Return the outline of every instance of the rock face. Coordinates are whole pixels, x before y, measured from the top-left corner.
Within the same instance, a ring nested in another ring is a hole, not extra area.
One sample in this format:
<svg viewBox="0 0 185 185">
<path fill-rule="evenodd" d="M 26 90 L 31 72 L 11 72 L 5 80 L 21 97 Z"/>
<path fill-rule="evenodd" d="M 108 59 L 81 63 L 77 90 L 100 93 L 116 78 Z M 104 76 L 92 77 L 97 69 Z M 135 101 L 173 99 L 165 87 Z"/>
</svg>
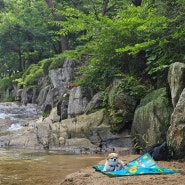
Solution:
<svg viewBox="0 0 185 185">
<path fill-rule="evenodd" d="M 176 158 L 180 158 L 185 156 L 185 64 L 177 63 L 175 63 L 170 66 L 170 68 L 168 76 L 169 84 L 171 84 L 171 86 L 172 102 L 174 106 L 174 110 L 171 117 L 170 126 L 168 130 L 167 139 L 167 141 L 172 150 L 174 151 L 174 155 Z"/>
<path fill-rule="evenodd" d="M 172 108 L 168 105 L 170 105 L 168 100 L 167 95 L 165 88 L 161 88 L 149 94 L 143 99 L 142 99 L 140 104 L 137 108 L 134 114 L 134 119 L 132 125 L 132 131 L 131 129 L 132 134 L 135 139 L 137 144 L 142 147 L 146 145 L 146 143 L 151 144 L 152 144 L 165 141 L 166 137 L 166 132 L 169 126 L 171 113 L 172 113 Z"/>
<path fill-rule="evenodd" d="M 174 109 L 178 101 L 182 91 L 184 89 L 185 85 L 185 64 L 177 62 L 173 64 L 170 67 L 168 74 L 168 82 L 170 86 L 171 92 L 171 93 L 172 102 Z"/>
<path fill-rule="evenodd" d="M 91 99 L 93 95 L 92 90 L 89 88 L 83 87 L 77 86 L 79 87 L 75 87 L 71 89 L 69 97 L 68 112 L 68 117 L 70 118 L 75 117 L 84 113 L 85 109 L 87 105 Z"/>
<path fill-rule="evenodd" d="M 48 76 L 43 76 L 38 83 L 39 85 L 39 89 L 26 88 L 24 89 L 19 89 L 15 87 L 16 100 L 26 105 L 35 102 L 40 106 L 42 111 L 48 114 L 46 118 L 42 117 L 37 121 L 33 119 L 34 124 L 27 125 L 14 132 L 11 132 L 11 140 L 6 133 L 1 139 L 3 146 L 15 146 L 19 147 L 21 145 L 30 148 L 54 148 L 52 149 L 60 148 L 68 150 L 73 149 L 79 151 L 84 150 L 99 151 L 122 147 L 127 147 L 126 152 L 130 151 L 132 144 L 129 133 L 124 131 L 121 135 L 110 133 L 109 116 L 105 114 L 104 110 L 100 110 L 102 101 L 100 92 L 94 95 L 90 87 L 75 87 L 71 82 L 74 78 L 74 62 L 70 60 L 66 60 L 62 68 L 50 71 Z M 2 128 L 8 129 L 9 126 L 5 127 L 4 126 L 6 122 L 2 120 L 3 124 Z M 91 113 L 91 111 L 97 109 L 95 113 Z"/>
<path fill-rule="evenodd" d="M 9 109 L 4 109 L 0 104 L 0 143 L 2 147 L 4 146 L 36 148 L 46 148 L 72 150 L 79 152 L 86 152 L 91 150 L 95 152 L 102 151 L 112 151 L 113 149 L 125 151 L 125 147 L 128 153 L 132 151 L 132 139 L 134 138 L 137 145 L 143 147 L 150 144 L 166 141 L 174 152 L 177 158 L 185 156 L 185 94 L 185 64 L 177 63 L 172 64 L 169 69 L 168 78 L 171 94 L 171 99 L 170 99 L 165 87 L 154 91 L 141 100 L 136 109 L 136 102 L 130 95 L 117 87 L 121 87 L 121 79 L 114 79 L 112 83 L 105 94 L 101 92 L 94 94 L 90 87 L 84 87 L 76 86 L 71 82 L 74 78 L 74 69 L 75 63 L 70 60 L 66 60 L 62 68 L 50 71 L 49 75 L 41 78 L 38 89 L 34 89 L 30 87 L 23 89 L 14 88 L 17 101 L 23 104 L 10 103 Z M 100 107 L 104 104 L 106 99 L 109 106 L 106 111 Z M 34 102 L 38 104 L 41 108 L 37 109 L 32 107 Z M 10 111 L 15 117 L 11 119 Z M 128 129 L 131 124 L 131 131 Z M 34 110 L 38 113 L 33 114 Z M 37 120 L 40 115 L 40 120 Z M 41 109 L 43 114 L 41 115 Z"/>
<path fill-rule="evenodd" d="M 120 152 L 125 153 L 132 153 L 132 146 L 131 137 L 128 131 L 126 130 L 120 134 L 114 134 L 110 131 L 110 127 L 108 119 L 105 113 L 105 109 L 101 109 L 93 113 L 87 115 L 85 114 L 72 118 L 70 118 L 60 121 L 60 116 L 57 115 L 57 107 L 53 108 L 47 118 L 44 119 L 42 118 L 40 108 L 33 104 L 22 105 L 24 104 L 10 103 L 0 104 L 0 111 L 2 112 L 0 115 L 0 146 L 3 147 L 29 148 L 34 149 L 56 149 L 70 151 L 80 153 L 87 153 L 107 151 L 112 151 L 115 149 Z"/>
<path fill-rule="evenodd" d="M 68 119 L 62 120 L 61 124 L 56 122 L 52 124 L 47 120 L 44 122 L 37 125 L 37 137 L 39 140 L 40 144 L 47 148 L 57 148 L 55 147 L 62 148 L 68 150 L 74 150 L 83 152 L 88 151 L 99 152 L 105 149 L 113 150 L 113 148 L 122 146 L 123 142 L 130 136 L 127 133 L 127 138 L 122 137 L 117 134 L 110 133 L 110 125 L 106 121 L 104 111 L 106 110 L 102 109 L 94 113 L 87 115 L 82 115 L 75 118 Z M 127 152 L 131 149 L 132 143 L 127 142 Z"/>
<path fill-rule="evenodd" d="M 51 84 L 47 87 L 46 91 L 44 91 L 46 95 L 44 101 L 41 105 L 42 110 L 44 110 L 48 104 L 49 105 L 52 107 L 52 108 L 56 106 L 57 103 L 64 94 L 68 92 L 68 90 L 69 82 L 73 80 L 74 78 L 74 68 L 75 64 L 74 61 L 67 59 L 66 59 L 64 63 L 63 68 L 56 69 L 49 71 L 49 81 Z M 45 85 L 42 87 L 45 88 Z M 40 96 L 42 96 L 41 94 Z"/>
<path fill-rule="evenodd" d="M 83 111 L 87 114 L 88 114 L 94 109 L 100 108 L 102 106 L 101 103 L 102 105 L 102 100 L 101 96 L 102 92 L 99 92 L 97 93 L 93 96 L 91 100 L 87 105 L 85 108 L 85 111 Z"/>
<path fill-rule="evenodd" d="M 177 104 L 171 117 L 171 120 L 170 125 L 167 136 L 168 145 L 172 147 L 173 151 L 175 151 L 174 155 L 176 155 L 173 157 L 179 158 L 184 157 L 185 153 L 185 87 L 183 91 L 184 92 L 182 92 Z"/>
<path fill-rule="evenodd" d="M 49 71 L 49 76 L 51 80 L 51 82 L 54 88 L 56 88 L 60 90 L 60 94 L 64 94 L 66 90 L 68 87 L 68 82 L 69 82 L 74 79 L 74 69 L 75 65 L 74 61 L 67 59 L 66 60 L 64 63 L 63 68 L 56 69 L 52 70 Z"/>
<path fill-rule="evenodd" d="M 31 87 L 23 89 L 19 89 L 16 87 L 14 87 L 16 101 L 19 101 L 24 104 L 31 103 L 36 103 L 41 106 L 41 109 L 44 110 L 48 105 L 52 107 L 52 108 L 56 106 L 57 103 L 60 99 L 66 93 L 68 93 L 69 84 L 74 78 L 74 72 L 75 62 L 71 60 L 67 59 L 66 59 L 62 68 L 55 69 L 49 71 L 49 75 L 47 76 L 43 76 L 38 83 L 39 88 L 35 89 L 31 88 Z"/>
</svg>

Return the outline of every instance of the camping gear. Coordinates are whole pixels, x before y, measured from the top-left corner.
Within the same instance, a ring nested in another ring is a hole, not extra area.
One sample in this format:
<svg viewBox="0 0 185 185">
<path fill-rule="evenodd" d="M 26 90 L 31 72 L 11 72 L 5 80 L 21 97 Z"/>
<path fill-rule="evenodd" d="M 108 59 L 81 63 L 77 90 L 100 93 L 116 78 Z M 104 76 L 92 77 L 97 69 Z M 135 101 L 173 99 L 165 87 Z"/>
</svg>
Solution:
<svg viewBox="0 0 185 185">
<path fill-rule="evenodd" d="M 163 167 L 158 166 L 156 162 L 153 159 L 149 153 L 145 153 L 132 161 L 125 165 L 125 168 L 117 171 L 105 172 L 103 171 L 104 165 L 98 166 L 99 165 L 94 165 L 93 168 L 102 173 L 111 177 L 122 176 L 127 176 L 152 174 L 171 174 L 178 173 L 178 171 L 173 169 L 161 168 Z"/>
<path fill-rule="evenodd" d="M 170 159 L 170 157 L 171 159 L 170 154 L 167 144 L 165 142 L 161 144 L 154 144 L 145 149 L 144 153 L 149 153 L 155 161 L 166 161 Z"/>
</svg>

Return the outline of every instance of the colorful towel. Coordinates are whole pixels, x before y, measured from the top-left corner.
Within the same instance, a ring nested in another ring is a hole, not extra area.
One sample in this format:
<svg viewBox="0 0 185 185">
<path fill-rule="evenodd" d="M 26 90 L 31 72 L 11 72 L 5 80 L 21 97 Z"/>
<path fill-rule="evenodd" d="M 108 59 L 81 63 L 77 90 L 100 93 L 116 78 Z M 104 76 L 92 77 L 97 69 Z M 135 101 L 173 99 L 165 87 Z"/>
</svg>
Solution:
<svg viewBox="0 0 185 185">
<path fill-rule="evenodd" d="M 146 153 L 135 159 L 127 164 L 126 164 L 125 168 L 118 171 L 105 172 L 103 171 L 104 165 L 100 166 L 95 165 L 93 168 L 100 172 L 107 175 L 111 177 L 118 176 L 130 176 L 135 175 L 152 174 L 169 174 L 178 173 L 178 171 L 176 170 L 164 168 L 162 168 L 159 166 L 157 164 L 150 155 L 151 154 Z"/>
</svg>

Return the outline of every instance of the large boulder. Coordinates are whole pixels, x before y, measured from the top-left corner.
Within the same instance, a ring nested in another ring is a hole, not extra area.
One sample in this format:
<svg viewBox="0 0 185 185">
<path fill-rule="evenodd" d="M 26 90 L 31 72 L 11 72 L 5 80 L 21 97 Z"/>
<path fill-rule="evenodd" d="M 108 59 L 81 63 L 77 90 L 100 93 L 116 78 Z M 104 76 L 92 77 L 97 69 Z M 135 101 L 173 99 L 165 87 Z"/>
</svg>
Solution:
<svg viewBox="0 0 185 185">
<path fill-rule="evenodd" d="M 101 107 L 102 105 L 102 92 L 99 92 L 97 93 L 93 96 L 91 100 L 87 105 L 84 112 L 87 114 L 91 113 L 92 111 Z"/>
<path fill-rule="evenodd" d="M 170 127 L 169 128 L 167 136 L 167 141 L 169 145 L 172 149 L 174 152 L 174 157 L 179 158 L 181 158 L 185 156 L 185 87 L 182 92 L 171 117 Z"/>
<path fill-rule="evenodd" d="M 80 115 L 84 113 L 86 107 L 90 101 L 93 96 L 93 92 L 92 92 L 91 88 L 78 86 L 79 87 L 73 87 L 70 92 L 69 96 L 68 113 L 68 118 L 72 118 Z"/>
<path fill-rule="evenodd" d="M 165 88 L 161 88 L 161 89 L 156 90 L 149 94 L 144 98 L 142 99 L 140 104 L 137 108 L 134 115 L 131 132 L 133 136 L 135 139 L 137 145 L 144 147 L 147 145 L 145 144 L 151 144 L 165 141 L 166 137 L 166 132 L 169 126 L 171 113 L 172 113 L 172 107 L 170 107 L 170 104 L 167 97 L 167 93 Z"/>
<path fill-rule="evenodd" d="M 49 76 L 52 84 L 54 88 L 57 88 L 62 96 L 66 91 L 66 90 L 68 87 L 70 81 L 74 80 L 74 69 L 75 65 L 74 61 L 67 59 L 66 59 L 62 68 L 54 69 L 49 71 Z"/>
<path fill-rule="evenodd" d="M 51 89 L 51 85 L 48 85 L 46 86 L 41 89 L 37 99 L 38 106 L 39 104 L 40 106 L 44 104 L 49 91 Z"/>
<path fill-rule="evenodd" d="M 185 64 L 183 63 L 176 62 L 176 63 L 171 64 L 169 69 L 168 76 L 168 82 L 170 87 L 171 93 L 172 102 L 174 109 L 178 101 L 182 91 L 184 89 L 185 85 Z"/>
<path fill-rule="evenodd" d="M 112 131 L 118 132 L 126 126 L 127 126 L 131 123 L 133 119 L 134 113 L 136 106 L 136 100 L 127 93 L 129 92 L 124 92 L 122 88 L 121 87 L 122 82 L 121 79 L 115 78 L 112 83 L 109 87 L 108 96 L 108 103 L 110 108 L 109 111 L 110 122 Z"/>
<path fill-rule="evenodd" d="M 10 131 L 6 133 L 4 133 L 1 137 L 1 133 L 0 136 L 0 143 L 1 147 L 19 148 L 39 149 L 43 149 L 43 146 L 38 144 L 38 141 L 35 132 L 35 130 L 33 126 L 29 126 L 27 127 L 23 127 L 18 130 L 14 131 Z"/>
</svg>

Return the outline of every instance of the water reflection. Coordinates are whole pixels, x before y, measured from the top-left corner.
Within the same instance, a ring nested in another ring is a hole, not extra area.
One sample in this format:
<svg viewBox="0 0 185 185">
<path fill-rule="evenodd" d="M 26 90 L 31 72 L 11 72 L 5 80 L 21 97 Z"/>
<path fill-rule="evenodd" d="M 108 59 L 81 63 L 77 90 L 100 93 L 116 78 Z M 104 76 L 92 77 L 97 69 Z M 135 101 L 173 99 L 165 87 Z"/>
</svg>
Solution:
<svg viewBox="0 0 185 185">
<path fill-rule="evenodd" d="M 66 175 L 83 168 L 96 164 L 105 157 L 101 155 L 75 155 L 58 151 L 45 151 L 23 150 L 12 150 L 0 149 L 0 184 L 7 185 L 59 185 L 62 180 Z"/>
</svg>

